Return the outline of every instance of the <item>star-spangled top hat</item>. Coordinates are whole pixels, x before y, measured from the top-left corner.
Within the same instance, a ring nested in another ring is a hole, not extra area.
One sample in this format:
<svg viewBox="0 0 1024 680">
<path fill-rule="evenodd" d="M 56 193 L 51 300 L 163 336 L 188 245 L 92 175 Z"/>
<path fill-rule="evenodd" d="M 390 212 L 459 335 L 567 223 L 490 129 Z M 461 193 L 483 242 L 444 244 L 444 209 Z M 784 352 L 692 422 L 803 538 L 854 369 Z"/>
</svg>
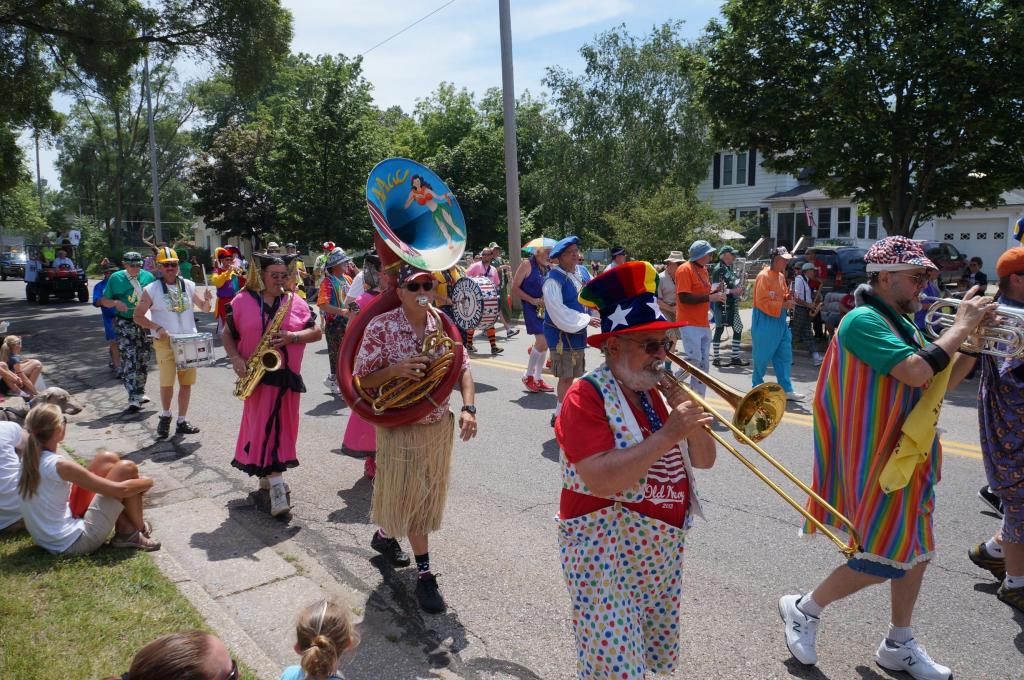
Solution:
<svg viewBox="0 0 1024 680">
<path fill-rule="evenodd" d="M 606 338 L 616 335 L 674 328 L 682 326 L 684 322 L 668 321 L 659 307 L 656 294 L 658 277 L 655 268 L 647 261 L 634 261 L 625 263 L 595 277 L 583 287 L 579 295 L 580 303 L 599 312 L 601 319 L 601 333 L 588 337 L 587 342 L 593 347 L 599 348 Z"/>
</svg>

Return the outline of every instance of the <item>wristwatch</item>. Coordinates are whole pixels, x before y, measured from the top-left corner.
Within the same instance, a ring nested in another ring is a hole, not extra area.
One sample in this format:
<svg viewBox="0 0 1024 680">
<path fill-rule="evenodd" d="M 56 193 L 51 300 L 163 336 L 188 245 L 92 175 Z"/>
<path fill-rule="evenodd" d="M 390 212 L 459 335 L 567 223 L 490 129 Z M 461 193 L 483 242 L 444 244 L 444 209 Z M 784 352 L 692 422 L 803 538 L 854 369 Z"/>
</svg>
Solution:
<svg viewBox="0 0 1024 680">
<path fill-rule="evenodd" d="M 477 412 L 475 405 L 464 405 L 461 409 L 462 412 L 466 412 L 470 414 L 475 416 Z"/>
</svg>

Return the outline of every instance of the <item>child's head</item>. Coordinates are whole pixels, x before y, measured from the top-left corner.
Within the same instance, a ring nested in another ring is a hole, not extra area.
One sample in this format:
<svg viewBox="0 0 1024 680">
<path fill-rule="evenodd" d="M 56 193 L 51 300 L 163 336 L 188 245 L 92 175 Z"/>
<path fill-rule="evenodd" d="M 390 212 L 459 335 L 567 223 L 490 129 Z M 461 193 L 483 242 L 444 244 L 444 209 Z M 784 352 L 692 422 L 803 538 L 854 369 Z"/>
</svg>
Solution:
<svg viewBox="0 0 1024 680">
<path fill-rule="evenodd" d="M 359 638 L 346 608 L 332 600 L 324 599 L 309 606 L 300 613 L 296 627 L 297 643 L 294 650 L 301 655 L 301 668 L 310 680 L 324 680 L 337 670 L 343 654 L 357 645 Z"/>
<path fill-rule="evenodd" d="M 226 647 L 217 637 L 198 630 L 190 630 L 161 636 L 144 647 L 135 655 L 128 672 L 120 677 L 129 680 L 163 680 L 171 678 L 178 680 L 237 680 L 238 674 L 237 668 Z"/>
<path fill-rule="evenodd" d="M 24 425 L 29 434 L 28 441 L 21 455 L 21 473 L 18 484 L 18 490 L 21 498 L 30 499 L 36 492 L 40 481 L 39 464 L 42 453 L 60 435 L 61 440 L 66 422 L 65 417 L 58 406 L 53 404 L 44 404 L 30 410 Z"/>
<path fill-rule="evenodd" d="M 22 343 L 20 336 L 13 335 L 9 335 L 4 338 L 2 345 L 0 348 L 0 359 L 6 361 L 11 355 L 16 354 L 21 349 Z"/>
</svg>

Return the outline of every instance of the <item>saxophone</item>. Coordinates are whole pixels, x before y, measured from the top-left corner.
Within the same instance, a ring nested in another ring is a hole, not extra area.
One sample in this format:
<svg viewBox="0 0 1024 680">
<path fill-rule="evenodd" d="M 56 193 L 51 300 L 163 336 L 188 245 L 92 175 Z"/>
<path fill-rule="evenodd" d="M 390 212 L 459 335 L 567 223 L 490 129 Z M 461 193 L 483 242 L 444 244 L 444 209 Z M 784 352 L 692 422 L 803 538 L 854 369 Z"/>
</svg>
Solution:
<svg viewBox="0 0 1024 680">
<path fill-rule="evenodd" d="M 270 341 L 274 334 L 279 331 L 290 310 L 295 294 L 289 293 L 287 302 L 282 306 L 274 317 L 261 338 L 259 343 L 246 362 L 246 375 L 237 380 L 233 393 L 235 397 L 244 401 L 250 396 L 261 381 L 266 372 L 273 372 L 279 370 L 283 362 L 283 358 L 280 351 L 270 346 Z"/>
</svg>

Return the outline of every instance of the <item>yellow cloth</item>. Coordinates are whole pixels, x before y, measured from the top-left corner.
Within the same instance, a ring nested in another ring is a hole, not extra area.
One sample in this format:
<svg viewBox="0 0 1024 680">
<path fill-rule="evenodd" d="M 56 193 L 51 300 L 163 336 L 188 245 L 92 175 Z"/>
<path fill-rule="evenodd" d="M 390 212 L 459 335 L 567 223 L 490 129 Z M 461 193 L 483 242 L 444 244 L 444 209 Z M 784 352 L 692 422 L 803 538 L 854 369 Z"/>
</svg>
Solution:
<svg viewBox="0 0 1024 680">
<path fill-rule="evenodd" d="M 947 389 L 952 367 L 952 363 L 934 377 L 905 421 L 901 429 L 902 435 L 878 479 L 884 493 L 891 493 L 907 486 L 917 466 L 927 459 L 936 435 L 936 427 L 941 409 L 941 404 Z"/>
</svg>

